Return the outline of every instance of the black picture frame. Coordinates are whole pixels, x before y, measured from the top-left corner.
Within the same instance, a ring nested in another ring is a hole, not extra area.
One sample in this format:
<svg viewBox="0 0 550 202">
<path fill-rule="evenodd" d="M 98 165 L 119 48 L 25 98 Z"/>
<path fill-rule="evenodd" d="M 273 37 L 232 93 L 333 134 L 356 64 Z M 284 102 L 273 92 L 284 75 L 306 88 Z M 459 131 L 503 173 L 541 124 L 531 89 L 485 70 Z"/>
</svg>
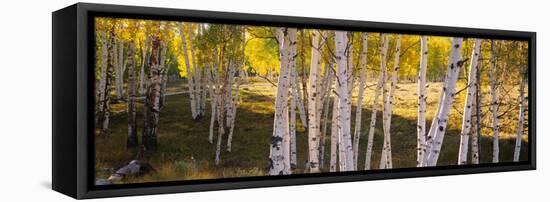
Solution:
<svg viewBox="0 0 550 202">
<path fill-rule="evenodd" d="M 249 188 L 372 180 L 432 176 L 528 170 L 536 170 L 536 33 L 515 31 L 481 29 L 390 23 L 296 17 L 175 9 L 128 6 L 82 3 L 78 3 L 52 13 L 52 146 L 52 189 L 77 199 L 138 195 Z M 100 17 L 113 17 L 219 23 L 329 29 L 357 31 L 468 37 L 520 40 L 529 42 L 529 68 L 528 103 L 530 110 L 528 114 L 528 127 L 529 133 L 527 146 L 529 153 L 528 161 L 488 164 L 413 168 L 309 174 L 297 174 L 285 176 L 269 176 L 180 181 L 101 186 L 94 186 L 93 113 L 94 93 L 94 41 L 93 18 Z"/>
</svg>

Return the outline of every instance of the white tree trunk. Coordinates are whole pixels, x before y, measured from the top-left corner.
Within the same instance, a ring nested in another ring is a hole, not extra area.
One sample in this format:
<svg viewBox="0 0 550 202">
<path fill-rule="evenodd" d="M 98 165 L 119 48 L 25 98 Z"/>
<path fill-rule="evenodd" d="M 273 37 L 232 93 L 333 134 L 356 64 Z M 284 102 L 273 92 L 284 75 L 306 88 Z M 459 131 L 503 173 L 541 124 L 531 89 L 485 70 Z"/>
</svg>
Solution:
<svg viewBox="0 0 550 202">
<path fill-rule="evenodd" d="M 231 113 L 230 129 L 227 142 L 227 151 L 231 152 L 231 148 L 233 136 L 233 133 L 235 125 L 236 114 L 238 106 L 239 89 L 243 78 L 244 76 L 245 54 L 245 33 L 244 28 L 241 33 L 242 51 L 242 57 L 239 64 L 240 70 L 237 71 L 237 81 L 236 85 L 234 98 L 231 105 L 231 111 L 227 113 Z"/>
<path fill-rule="evenodd" d="M 472 125 L 471 120 L 472 104 L 474 95 L 477 88 L 477 70 L 480 50 L 481 44 L 481 39 L 475 39 L 471 59 L 469 71 L 468 82 L 466 91 L 466 95 L 463 114 L 463 119 L 461 133 L 458 161 L 459 165 L 467 164 L 467 156 L 468 152 L 469 136 L 470 130 Z"/>
<path fill-rule="evenodd" d="M 223 74 L 219 71 L 225 69 L 223 66 L 227 64 L 224 63 L 224 56 L 225 48 L 222 48 L 219 54 L 219 63 L 214 72 L 215 82 L 216 87 L 215 89 L 215 93 L 217 97 L 216 110 L 217 110 L 216 117 L 217 121 L 218 129 L 215 158 L 215 164 L 219 166 L 220 160 L 221 148 L 221 144 L 223 137 L 225 133 L 224 120 L 224 106 L 225 100 L 223 84 L 226 82 L 221 79 L 223 76 L 219 74 Z M 226 35 L 228 35 L 224 31 L 221 36 L 225 39 Z M 229 61 L 228 63 L 227 65 L 229 65 Z"/>
<path fill-rule="evenodd" d="M 225 97 L 226 103 L 225 101 L 226 119 L 226 127 L 230 127 L 233 116 L 231 106 L 232 108 L 232 97 L 234 81 L 235 80 L 234 75 L 236 71 L 236 65 L 231 58 L 229 61 L 229 69 L 227 73 L 227 77 L 226 92 Z"/>
<path fill-rule="evenodd" d="M 307 114 L 305 109 L 303 100 L 302 95 L 302 93 L 300 89 L 299 81 L 299 77 L 297 71 L 297 69 L 296 69 L 292 72 L 294 79 L 293 83 L 294 82 L 296 83 L 296 87 L 297 95 L 296 94 L 297 100 L 297 107 L 299 111 L 300 119 L 304 127 L 308 127 L 307 118 L 306 119 Z"/>
<path fill-rule="evenodd" d="M 108 67 L 107 66 L 107 59 L 108 55 L 107 44 L 108 44 L 107 37 L 107 19 L 105 18 L 103 22 L 104 26 L 104 30 L 102 34 L 101 61 L 101 66 L 100 79 L 98 89 L 98 100 L 99 98 L 98 114 L 96 117 L 95 123 L 97 124 L 101 118 L 101 117 L 104 112 L 104 104 L 103 100 L 105 100 L 105 96 L 106 96 L 105 90 L 107 71 Z"/>
<path fill-rule="evenodd" d="M 460 70 L 463 64 L 462 57 L 462 38 L 456 37 L 452 39 L 451 52 L 443 89 L 440 102 L 435 116 L 432 122 L 427 138 L 427 154 L 425 154 L 425 159 L 422 166 L 436 166 L 443 141 L 447 124 L 448 117 L 450 112 L 450 109 L 454 99 L 456 84 Z"/>
<path fill-rule="evenodd" d="M 196 105 L 195 88 L 193 74 L 191 70 L 191 66 L 190 57 L 188 51 L 187 38 L 186 40 L 185 34 L 185 30 L 183 22 L 180 28 L 180 34 L 182 42 L 182 46 L 181 48 L 184 55 L 184 59 L 186 67 L 187 78 L 188 84 L 188 89 L 190 98 L 191 112 L 192 118 L 195 119 L 198 117 L 197 109 Z"/>
<path fill-rule="evenodd" d="M 115 34 L 112 26 L 109 30 L 110 39 L 107 43 L 107 58 L 105 74 L 105 80 L 104 84 L 101 89 L 102 93 L 102 98 L 100 101 L 101 111 L 99 123 L 101 124 L 101 135 L 105 137 L 110 134 L 109 126 L 110 122 L 110 93 L 112 86 L 112 76 L 115 63 L 114 59 L 116 55 L 114 47 L 116 47 Z"/>
<path fill-rule="evenodd" d="M 366 153 L 365 170 L 371 170 L 371 163 L 373 143 L 374 133 L 376 122 L 378 106 L 378 100 L 382 90 L 384 84 L 386 68 L 386 60 L 387 52 L 389 44 L 389 38 L 388 34 L 381 34 L 380 37 L 379 49 L 380 55 L 380 71 L 375 93 L 369 127 L 368 139 Z"/>
<path fill-rule="evenodd" d="M 331 150 L 330 157 L 330 162 L 329 171 L 332 172 L 336 172 L 337 170 L 336 163 L 337 165 L 338 143 L 338 136 L 339 138 L 338 131 L 338 104 L 339 100 L 338 96 L 334 96 L 333 103 L 332 113 L 331 126 L 331 137 L 330 152 Z"/>
<path fill-rule="evenodd" d="M 358 153 L 359 148 L 359 144 L 361 133 L 361 123 L 363 100 L 363 96 L 365 88 L 366 83 L 367 61 L 367 54 L 368 42 L 367 38 L 368 36 L 365 31 L 362 35 L 362 42 L 361 61 L 361 65 L 360 80 L 357 105 L 355 120 L 355 125 L 353 146 L 354 162 L 355 170 L 357 170 L 359 151 Z"/>
<path fill-rule="evenodd" d="M 201 86 L 200 69 L 196 62 L 196 56 L 194 50 L 194 44 L 193 46 L 194 36 L 193 28 L 192 24 L 188 24 L 188 34 L 190 45 L 189 43 L 190 55 L 191 62 L 193 69 L 193 76 L 192 74 L 194 85 L 194 92 L 196 112 L 196 117 L 204 115 L 204 111 L 201 107 L 201 92 L 202 94 Z M 230 97 L 226 100 L 231 100 Z"/>
<path fill-rule="evenodd" d="M 496 72 L 496 63 L 495 50 L 494 41 L 491 41 L 491 59 L 490 80 L 492 100 L 491 104 L 492 108 L 493 122 L 493 155 L 492 162 L 494 163 L 498 163 L 499 161 L 499 137 L 498 114 L 498 96 L 497 81 L 495 76 Z"/>
<path fill-rule="evenodd" d="M 426 75 L 428 59 L 428 36 L 421 36 L 421 46 L 420 55 L 421 53 L 420 62 L 419 72 L 418 79 L 418 109 L 417 132 L 417 167 L 420 167 L 423 159 L 426 152 L 426 120 L 425 120 L 427 96 L 426 91 Z"/>
<path fill-rule="evenodd" d="M 320 114 L 318 113 L 319 97 L 320 88 L 319 90 L 318 80 L 320 72 L 321 66 L 321 59 L 322 49 L 321 45 L 323 44 L 321 37 L 320 38 L 321 33 L 314 31 L 312 34 L 311 64 L 310 67 L 309 81 L 308 92 L 309 92 L 308 99 L 308 121 L 309 119 L 308 128 L 308 157 L 309 173 L 315 173 L 319 172 L 319 132 L 320 134 L 319 125 L 319 118 Z"/>
<path fill-rule="evenodd" d="M 348 58 L 346 54 L 348 46 L 348 39 L 347 32 L 339 31 L 335 31 L 335 44 L 336 50 L 337 72 L 337 80 L 338 82 L 337 89 L 339 96 L 339 123 L 340 123 L 342 132 L 341 137 L 342 142 L 340 144 L 344 153 L 344 157 L 339 161 L 344 163 L 343 170 L 340 171 L 352 171 L 355 167 L 353 163 L 353 151 L 351 137 L 351 129 L 350 131 L 351 123 L 350 117 L 351 115 L 351 100 L 349 91 L 348 78 L 350 74 L 348 64 Z"/>
<path fill-rule="evenodd" d="M 333 75 L 332 66 L 327 64 L 326 68 L 331 68 L 326 71 L 327 73 L 326 77 L 327 81 L 327 86 L 325 90 L 324 108 L 323 115 L 324 119 L 323 126 L 321 134 L 320 147 L 320 169 L 324 168 L 325 150 L 326 138 L 327 126 L 329 121 L 328 118 L 330 107 L 329 109 L 330 103 L 330 96 L 332 88 Z"/>
<path fill-rule="evenodd" d="M 128 102 L 127 105 L 128 123 L 128 127 L 127 148 L 133 148 L 137 147 L 138 143 L 137 129 L 136 122 L 136 99 L 137 93 L 136 78 L 134 56 L 134 43 L 130 42 L 128 46 L 127 60 L 128 68 L 128 83 L 127 98 Z"/>
<path fill-rule="evenodd" d="M 214 127 L 217 115 L 217 101 L 218 95 L 219 94 L 215 93 L 216 87 L 215 82 L 214 71 L 218 71 L 214 68 L 217 67 L 216 63 L 210 67 L 210 75 L 208 80 L 209 92 L 211 100 L 211 116 L 209 132 L 209 136 L 208 140 L 211 145 L 213 143 L 214 131 Z M 217 54 L 215 54 L 214 58 L 216 61 L 217 55 Z"/>
<path fill-rule="evenodd" d="M 520 83 L 519 96 L 519 112 L 518 125 L 517 134 L 514 153 L 513 162 L 518 162 L 520 157 L 521 147 L 523 132 L 525 104 L 524 105 L 525 99 L 525 94 L 524 90 L 526 82 L 525 75 L 524 77 L 523 72 L 520 73 L 521 79 Z"/>
<path fill-rule="evenodd" d="M 279 50 L 280 58 L 279 56 L 280 64 L 280 73 L 278 81 L 277 91 L 275 103 L 275 107 L 274 126 L 272 140 L 270 146 L 270 168 L 269 175 L 282 175 L 290 173 L 290 168 L 284 164 L 291 161 L 285 159 L 290 157 L 285 155 L 284 149 L 286 150 L 283 145 L 283 137 L 288 136 L 288 125 L 288 112 L 287 114 L 288 104 L 289 75 L 288 56 L 290 53 L 290 40 L 288 35 L 291 28 L 279 28 L 277 31 L 278 39 L 280 47 Z"/>
<path fill-rule="evenodd" d="M 297 92 L 297 88 L 296 90 L 297 85 L 294 73 L 291 73 L 291 89 L 292 95 L 290 107 L 290 165 L 292 169 L 296 168 L 297 164 L 296 147 L 296 114 Z M 290 71 L 294 71 L 296 70 L 292 70 Z"/>
<path fill-rule="evenodd" d="M 124 42 L 121 38 L 119 41 L 118 55 L 117 58 L 117 64 L 116 71 L 117 69 L 116 76 L 116 92 L 117 100 L 122 100 L 124 95 L 123 81 L 124 77 L 124 64 L 123 60 L 124 56 L 123 54 L 124 46 Z"/>
<path fill-rule="evenodd" d="M 384 133 L 384 142 L 382 156 L 380 166 L 381 169 L 390 169 L 394 166 L 392 164 L 391 141 L 391 124 L 393 101 L 393 95 L 397 84 L 397 80 L 401 50 L 401 35 L 399 34 L 396 40 L 396 46 L 394 54 L 395 54 L 394 59 L 392 76 L 388 95 L 384 105 L 383 127 Z"/>
<path fill-rule="evenodd" d="M 239 91 L 242 79 L 242 78 L 239 77 L 244 75 L 241 73 L 243 72 L 239 71 L 239 75 L 237 78 L 235 91 L 236 91 L 232 101 L 231 112 L 226 112 L 232 114 L 231 117 L 232 117 L 231 121 L 230 126 L 227 143 L 227 151 L 230 152 L 231 152 L 232 143 L 234 127 L 235 127 L 235 122 L 238 105 L 239 97 Z"/>
<path fill-rule="evenodd" d="M 139 82 L 139 94 L 142 95 L 145 93 L 145 88 L 144 84 L 145 78 L 145 67 L 149 60 L 149 56 L 148 51 L 150 47 L 150 37 L 147 31 L 145 33 L 145 41 L 143 45 L 144 48 L 142 54 L 142 62 L 140 71 Z"/>
</svg>

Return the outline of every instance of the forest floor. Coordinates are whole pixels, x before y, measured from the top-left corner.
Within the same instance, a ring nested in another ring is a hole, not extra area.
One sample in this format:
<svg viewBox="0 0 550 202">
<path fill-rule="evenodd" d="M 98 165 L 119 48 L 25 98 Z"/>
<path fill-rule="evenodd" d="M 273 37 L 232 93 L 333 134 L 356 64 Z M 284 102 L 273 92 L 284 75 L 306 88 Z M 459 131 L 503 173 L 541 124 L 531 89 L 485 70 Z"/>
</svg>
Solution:
<svg viewBox="0 0 550 202">
<path fill-rule="evenodd" d="M 275 88 L 267 82 L 260 79 L 252 79 L 241 87 L 236 123 L 231 152 L 226 151 L 226 136 L 222 144 L 221 163 L 217 167 L 214 163 L 216 145 L 208 142 L 210 119 L 210 106 L 208 102 L 205 116 L 198 120 L 192 120 L 188 95 L 183 93 L 186 89 L 184 80 L 169 83 L 165 106 L 161 109 L 158 136 L 158 151 L 148 153 L 126 148 L 127 122 L 126 107 L 125 103 L 112 104 L 111 136 L 106 138 L 100 137 L 97 129 L 95 136 L 95 168 L 96 178 L 107 178 L 111 171 L 134 159 L 141 160 L 150 163 L 157 172 L 138 177 L 129 177 L 120 183 L 127 183 L 241 177 L 266 175 L 268 170 L 269 143 L 272 135 L 273 123 Z M 398 84 L 395 93 L 391 128 L 393 168 L 416 167 L 417 83 L 409 84 Z M 460 138 L 459 137 L 462 120 L 463 98 L 465 91 L 456 96 L 438 163 L 438 165 L 456 165 Z M 500 122 L 500 162 L 511 162 L 513 157 L 518 110 L 516 106 L 509 110 L 504 108 L 498 111 L 503 114 Z M 374 92 L 374 87 L 366 89 L 362 110 L 362 125 L 358 165 L 360 171 L 364 168 L 366 145 Z M 481 110 L 486 113 L 483 122 L 480 157 L 481 163 L 490 163 L 492 159 L 492 138 L 490 112 L 486 106 Z M 297 148 L 298 168 L 292 173 L 300 173 L 304 170 L 307 157 L 307 134 L 299 118 L 297 118 Z M 431 83 L 428 88 L 427 111 L 427 126 L 429 130 L 439 99 L 442 83 Z M 378 168 L 383 138 L 382 128 L 381 101 L 380 102 L 375 131 L 372 164 L 372 168 Z M 330 149 L 330 135 L 327 131 L 325 162 L 322 170 L 328 172 Z M 138 133 L 140 138 L 143 124 L 142 106 L 140 102 L 137 109 Z M 527 160 L 527 132 L 524 132 L 520 160 Z M 501 99 L 517 100 L 517 90 L 512 90 L 510 95 Z M 356 93 L 354 93 L 352 128 L 354 124 L 356 107 Z M 485 88 L 483 94 L 484 103 L 489 103 L 489 94 Z M 470 162 L 471 153 L 468 157 Z"/>
</svg>

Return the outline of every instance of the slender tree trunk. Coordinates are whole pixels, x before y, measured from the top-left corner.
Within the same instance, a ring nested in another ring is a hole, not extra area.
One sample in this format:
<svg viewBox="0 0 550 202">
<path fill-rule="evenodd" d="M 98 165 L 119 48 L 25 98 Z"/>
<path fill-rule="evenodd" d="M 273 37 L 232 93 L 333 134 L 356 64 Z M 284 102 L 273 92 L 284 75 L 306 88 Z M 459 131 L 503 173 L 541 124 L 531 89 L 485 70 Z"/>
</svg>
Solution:
<svg viewBox="0 0 550 202">
<path fill-rule="evenodd" d="M 344 158 L 340 159 L 340 162 L 344 162 L 343 171 L 352 171 L 355 167 L 353 163 L 353 151 L 351 139 L 351 129 L 350 131 L 351 123 L 350 117 L 351 113 L 351 100 L 348 82 L 348 77 L 351 72 L 349 72 L 348 63 L 348 58 L 346 54 L 348 43 L 348 39 L 347 32 L 336 31 L 335 37 L 335 41 L 337 66 L 337 76 L 338 84 L 337 89 L 339 96 L 339 120 L 341 127 L 342 132 L 341 137 L 342 142 L 340 144 L 344 153 Z"/>
<path fill-rule="evenodd" d="M 235 126 L 235 122 L 238 105 L 239 97 L 239 91 L 242 79 L 241 76 L 243 76 L 242 72 L 240 70 L 237 78 L 235 91 L 236 91 L 232 101 L 231 112 L 227 112 L 232 114 L 232 118 L 229 131 L 227 143 L 227 151 L 230 152 L 231 152 L 232 142 L 233 137 L 233 133 Z"/>
<path fill-rule="evenodd" d="M 149 37 L 147 30 L 145 33 L 145 38 L 144 48 L 142 54 L 142 61 L 139 78 L 139 94 L 142 95 L 145 93 L 145 88 L 144 84 L 145 78 L 145 68 L 149 61 L 149 56 L 148 52 L 150 45 L 150 35 Z"/>
<path fill-rule="evenodd" d="M 478 97 L 480 85 L 479 84 L 475 86 L 475 91 L 474 95 L 472 99 L 472 110 L 473 108 L 471 119 L 471 123 L 473 124 L 471 128 L 471 136 L 472 134 L 471 144 L 472 150 L 471 148 L 472 153 L 471 157 L 472 161 L 472 164 L 479 164 L 479 138 L 478 123 L 479 125 L 478 116 L 479 111 Z M 476 74 L 476 84 L 479 80 L 479 74 Z M 479 61 L 478 69 L 481 68 L 481 61 Z M 481 54 L 480 57 L 481 59 Z"/>
<path fill-rule="evenodd" d="M 221 148 L 223 137 L 225 133 L 225 127 L 224 117 L 226 117 L 226 113 L 231 113 L 225 110 L 225 103 L 231 101 L 226 99 L 226 93 L 228 83 L 229 73 L 229 69 L 233 61 L 227 55 L 227 63 L 225 63 L 226 60 L 224 59 L 227 47 L 224 43 L 221 50 L 219 57 L 219 66 L 215 72 L 216 84 L 216 90 L 215 92 L 218 97 L 217 102 L 217 109 L 218 131 L 216 148 L 215 157 L 215 164 L 217 167 L 220 163 Z M 224 28 L 222 34 L 223 35 L 222 40 L 226 40 L 227 33 Z"/>
<path fill-rule="evenodd" d="M 328 70 L 328 68 L 332 68 L 330 64 L 326 66 L 327 70 L 327 86 L 325 90 L 324 109 L 323 115 L 324 119 L 323 126 L 321 134 L 320 147 L 320 168 L 323 169 L 324 167 L 325 152 L 326 136 L 327 126 L 329 121 L 328 118 L 330 102 L 330 95 L 332 87 L 333 73 L 332 69 Z"/>
<path fill-rule="evenodd" d="M 301 121 L 304 127 L 306 128 L 308 127 L 307 120 L 307 112 L 304 106 L 304 103 L 302 97 L 302 93 L 300 89 L 299 83 L 299 78 L 297 70 L 297 67 L 292 73 L 294 78 L 293 82 L 296 83 L 296 88 L 295 88 L 297 92 L 296 97 L 297 98 L 296 102 Z"/>
<path fill-rule="evenodd" d="M 135 67 L 134 49 L 134 45 L 131 41 L 128 46 L 127 60 L 128 70 L 128 88 L 127 92 L 128 100 L 127 108 L 128 118 L 128 129 L 127 148 L 133 148 L 138 146 L 138 141 L 136 123 L 136 106 L 135 102 L 137 94 L 136 76 Z"/>
<path fill-rule="evenodd" d="M 366 153 L 365 170 L 371 170 L 371 163 L 373 143 L 378 107 L 378 100 L 385 82 L 386 68 L 386 62 L 387 52 L 389 44 L 389 38 L 388 34 L 381 34 L 380 37 L 379 51 L 380 53 L 380 71 L 375 93 L 372 112 L 370 120 L 368 138 Z"/>
<path fill-rule="evenodd" d="M 283 145 L 283 137 L 288 136 L 288 130 L 285 130 L 288 126 L 288 115 L 287 111 L 288 107 L 287 105 L 289 84 L 289 72 L 288 59 L 290 52 L 290 40 L 289 34 L 292 28 L 279 28 L 278 32 L 280 60 L 280 73 L 278 81 L 277 91 L 275 103 L 275 107 L 274 126 L 272 140 L 270 146 L 270 168 L 269 175 L 281 175 L 290 173 L 290 168 L 285 166 L 286 160 L 290 156 L 285 156 L 284 150 L 286 150 L 285 145 Z"/>
<path fill-rule="evenodd" d="M 514 153 L 513 162 L 518 162 L 520 157 L 521 147 L 523 132 L 525 104 L 524 105 L 525 99 L 525 94 L 524 90 L 526 82 L 525 76 L 524 75 L 523 71 L 520 75 L 521 77 L 519 93 L 519 112 L 518 125 L 517 134 Z"/>
<path fill-rule="evenodd" d="M 384 114 L 385 114 L 383 123 L 384 137 L 384 143 L 381 162 L 380 164 L 380 168 L 390 169 L 394 166 L 392 164 L 391 141 L 391 130 L 390 132 L 392 113 L 394 92 L 397 84 L 397 80 L 401 50 L 401 35 L 399 34 L 396 40 L 396 46 L 394 60 L 392 76 L 388 95 L 384 105 Z"/>
<path fill-rule="evenodd" d="M 321 67 L 322 41 L 320 38 L 321 33 L 317 32 L 313 32 L 312 35 L 311 63 L 310 68 L 309 80 L 308 111 L 308 118 L 309 122 L 308 127 L 308 150 L 309 148 L 308 157 L 308 164 L 310 169 L 310 173 L 315 173 L 319 172 L 319 128 L 318 116 L 320 116 L 317 109 L 319 104 L 318 96 L 320 91 L 318 84 L 318 80 Z"/>
<path fill-rule="evenodd" d="M 233 60 L 234 59 L 230 59 L 229 66 L 229 70 L 226 76 L 227 76 L 226 91 L 225 97 L 226 103 L 225 101 L 226 119 L 226 127 L 230 127 L 233 116 L 231 107 L 232 105 L 232 97 L 234 81 L 235 80 L 234 75 L 236 71 L 236 65 Z"/>
<path fill-rule="evenodd" d="M 217 103 L 216 103 L 218 129 L 216 149 L 215 158 L 215 165 L 219 165 L 220 161 L 221 147 L 221 143 L 223 139 L 223 136 L 225 132 L 224 122 L 224 106 L 225 100 L 224 89 L 225 89 L 221 83 L 222 83 L 221 76 L 217 69 L 215 72 L 216 82 L 216 87 Z M 220 53 L 221 58 L 220 62 L 220 66 L 224 66 L 223 55 L 223 50 L 221 55 Z M 229 113 L 230 112 L 225 112 L 225 113 Z M 228 64 L 229 66 L 229 61 Z"/>
<path fill-rule="evenodd" d="M 422 166 L 436 166 L 443 141 L 447 124 L 448 117 L 450 112 L 450 109 L 454 99 L 456 85 L 459 73 L 464 61 L 462 59 L 462 38 L 456 37 L 452 39 L 452 47 L 444 85 L 442 92 L 440 103 L 427 136 L 427 154 L 425 154 L 425 159 Z"/>
<path fill-rule="evenodd" d="M 290 165 L 292 169 L 295 169 L 297 166 L 296 139 L 296 112 L 297 94 L 298 96 L 297 89 L 298 85 L 296 77 L 296 74 L 293 73 L 297 70 L 293 68 L 291 75 L 291 89 L 292 95 L 290 107 Z"/>
<path fill-rule="evenodd" d="M 103 22 L 104 26 L 104 30 L 102 33 L 102 38 L 101 45 L 102 43 L 101 52 L 101 66 L 100 79 L 98 89 L 98 101 L 99 99 L 98 113 L 96 117 L 95 123 L 97 124 L 101 123 L 100 120 L 103 120 L 103 116 L 105 112 L 104 109 L 104 101 L 106 97 L 107 94 L 105 93 L 106 87 L 106 81 L 108 65 L 108 51 L 107 46 L 108 48 L 107 33 L 107 19 L 105 18 Z"/>
<path fill-rule="evenodd" d="M 102 108 L 102 116 L 100 121 L 101 125 L 101 136 L 106 137 L 110 135 L 109 125 L 110 123 L 110 92 L 112 88 L 111 84 L 112 80 L 112 76 L 115 63 L 114 64 L 114 59 L 116 55 L 114 48 L 116 45 L 116 38 L 113 26 L 109 30 L 110 37 L 109 42 L 107 45 L 107 68 L 105 74 L 105 82 L 102 91 L 104 99 L 100 100 Z"/>
<path fill-rule="evenodd" d="M 162 71 L 163 71 L 161 66 L 159 63 L 159 56 L 160 50 L 164 49 L 165 45 L 160 40 L 158 37 L 154 37 L 152 43 L 151 61 L 150 66 L 151 67 L 149 75 L 147 91 L 144 109 L 145 109 L 144 118 L 144 132 L 142 137 L 142 141 L 144 146 L 146 150 L 153 150 L 153 151 L 157 149 L 157 136 L 158 124 L 160 116 L 160 76 Z"/>
<path fill-rule="evenodd" d="M 459 151 L 458 162 L 459 165 L 467 164 L 467 158 L 469 139 L 469 135 L 472 124 L 471 123 L 472 104 L 475 91 L 477 87 L 477 75 L 478 60 L 480 51 L 481 43 L 481 39 L 475 39 L 471 58 L 466 95 L 463 114 L 463 120 L 462 125 Z"/>
<path fill-rule="evenodd" d="M 196 109 L 195 110 L 197 118 L 204 115 L 204 110 L 201 109 L 201 93 L 202 91 L 201 86 L 200 69 L 196 62 L 196 56 L 194 51 L 194 47 L 193 43 L 194 39 L 193 27 L 192 24 L 188 24 L 188 35 L 190 44 L 189 45 L 190 53 L 191 55 L 189 56 L 192 62 L 193 72 L 193 76 L 192 74 L 194 85 L 194 91 L 195 105 Z M 226 99 L 230 101 L 230 98 Z"/>
<path fill-rule="evenodd" d="M 165 103 L 165 96 L 167 75 L 166 70 L 168 66 L 166 60 L 167 62 L 166 57 L 168 49 L 166 47 L 162 49 L 160 54 L 159 65 L 160 65 L 162 70 L 160 74 L 160 95 L 159 108 L 161 109 L 164 107 Z"/>
<path fill-rule="evenodd" d="M 491 41 L 491 59 L 490 80 L 492 100 L 491 104 L 492 108 L 493 122 L 493 155 L 492 162 L 494 163 L 498 163 L 499 161 L 499 137 L 498 114 L 498 102 L 497 104 L 498 96 L 497 81 L 495 76 L 496 72 L 496 61 L 494 41 Z"/>
<path fill-rule="evenodd" d="M 116 88 L 117 100 L 121 100 L 123 99 L 124 91 L 123 83 L 124 75 L 124 64 L 123 60 L 124 56 L 123 54 L 124 46 L 124 41 L 121 39 L 120 39 L 118 51 L 118 57 L 117 61 L 118 61 L 117 67 L 116 84 Z"/>
<path fill-rule="evenodd" d="M 338 143 L 338 136 L 339 138 L 338 131 L 338 104 L 339 98 L 336 96 L 334 96 L 333 106 L 332 110 L 331 133 L 331 142 L 330 147 L 331 151 L 330 156 L 330 164 L 329 171 L 332 172 L 336 172 L 337 170 L 336 163 L 337 165 Z"/>
<path fill-rule="evenodd" d="M 218 97 L 216 92 L 215 94 L 216 87 L 214 74 L 215 68 L 216 66 L 217 68 L 217 64 L 213 64 L 210 69 L 210 76 L 208 80 L 209 86 L 209 92 L 211 100 L 211 118 L 209 132 L 209 136 L 208 140 L 211 145 L 213 143 L 214 131 L 214 127 L 217 115 L 217 99 Z M 214 56 L 215 59 L 218 56 Z"/>
<path fill-rule="evenodd" d="M 306 47 L 306 43 L 310 43 L 308 42 L 310 41 L 306 42 L 305 33 L 303 29 L 300 30 L 301 39 L 302 43 L 301 44 L 301 52 L 300 56 L 301 58 L 302 76 L 302 80 L 303 98 L 303 102 L 301 103 L 307 103 L 308 99 L 308 95 L 309 95 L 307 87 L 307 69 L 305 57 L 306 51 L 305 53 Z M 304 115 L 307 114 L 308 114 L 307 108 L 304 108 Z M 304 123 L 308 121 L 306 119 L 306 121 Z"/>
<path fill-rule="evenodd" d="M 231 146 L 233 137 L 233 133 L 235 125 L 236 114 L 238 106 L 239 90 L 242 80 L 244 76 L 245 54 L 245 47 L 246 43 L 245 38 L 245 32 L 244 27 L 241 33 L 241 35 L 242 57 L 239 64 L 240 70 L 237 71 L 237 80 L 234 98 L 232 102 L 231 110 L 231 114 L 230 129 L 227 142 L 227 151 L 231 152 Z"/>
<path fill-rule="evenodd" d="M 476 78 L 477 82 L 476 95 L 474 101 L 473 99 L 474 107 L 473 107 L 476 111 L 472 118 L 472 123 L 476 124 L 472 129 L 472 164 L 479 164 L 479 161 L 481 149 L 481 135 L 482 113 L 481 109 L 482 101 L 482 94 L 481 71 L 483 63 L 482 51 L 480 51 L 477 71 Z"/>
<path fill-rule="evenodd" d="M 112 51 L 113 51 L 113 72 L 114 74 L 112 80 L 112 84 L 114 88 L 115 97 L 113 98 L 116 100 L 120 100 L 118 89 L 119 89 L 119 78 L 120 72 L 119 59 L 119 55 L 118 41 L 119 41 L 115 36 L 115 38 Z M 115 30 L 117 29 L 113 28 L 115 32 L 117 31 Z"/>
<path fill-rule="evenodd" d="M 428 36 L 421 36 L 421 46 L 420 55 L 421 53 L 420 62 L 419 72 L 418 79 L 418 109 L 417 132 L 417 167 L 420 167 L 423 159 L 426 152 L 426 116 L 425 118 L 426 110 L 427 95 L 426 92 L 426 77 L 428 53 Z"/>
<path fill-rule="evenodd" d="M 366 31 L 362 35 L 361 65 L 360 80 L 357 105 L 355 120 L 355 125 L 353 146 L 354 162 L 355 170 L 357 170 L 359 151 L 358 153 L 359 148 L 359 144 L 361 133 L 361 123 L 363 100 L 363 96 L 365 88 L 366 83 L 367 57 L 367 50 L 368 44 L 367 35 Z"/>
<path fill-rule="evenodd" d="M 192 118 L 195 119 L 198 117 L 197 109 L 196 104 L 196 95 L 193 74 L 191 70 L 191 66 L 190 57 L 188 51 L 187 38 L 186 40 L 185 34 L 185 30 L 183 22 L 182 24 L 179 31 L 180 31 L 181 41 L 182 39 L 182 44 L 181 51 L 183 51 L 186 68 L 187 77 L 190 100 Z"/>
</svg>

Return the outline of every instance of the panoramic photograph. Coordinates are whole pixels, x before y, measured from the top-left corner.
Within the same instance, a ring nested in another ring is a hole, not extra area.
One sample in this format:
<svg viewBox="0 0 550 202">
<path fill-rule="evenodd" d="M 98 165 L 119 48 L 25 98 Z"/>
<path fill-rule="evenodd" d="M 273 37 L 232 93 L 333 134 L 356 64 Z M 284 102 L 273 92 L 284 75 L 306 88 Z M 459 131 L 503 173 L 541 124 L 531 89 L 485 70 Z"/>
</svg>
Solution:
<svg viewBox="0 0 550 202">
<path fill-rule="evenodd" d="M 322 173 L 425 167 L 456 166 L 528 161 L 529 119 L 529 52 L 528 41 L 372 32 L 189 22 L 96 17 L 94 22 L 95 54 L 93 159 L 95 185 L 105 185 Z"/>
</svg>

